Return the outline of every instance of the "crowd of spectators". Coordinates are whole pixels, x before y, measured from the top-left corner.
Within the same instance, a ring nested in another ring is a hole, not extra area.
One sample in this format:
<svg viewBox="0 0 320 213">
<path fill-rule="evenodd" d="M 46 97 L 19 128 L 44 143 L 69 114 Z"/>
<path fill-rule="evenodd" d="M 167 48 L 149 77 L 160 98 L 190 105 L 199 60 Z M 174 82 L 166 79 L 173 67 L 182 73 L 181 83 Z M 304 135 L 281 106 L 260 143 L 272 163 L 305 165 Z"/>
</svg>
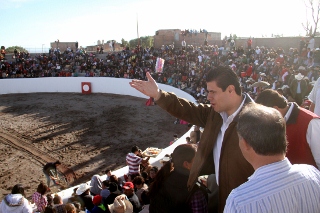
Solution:
<svg viewBox="0 0 320 213">
<path fill-rule="evenodd" d="M 130 178 L 125 182 L 112 173 L 111 170 L 106 170 L 107 178 L 103 178 L 99 175 L 94 175 L 91 180 L 90 185 L 86 183 L 80 184 L 79 187 L 74 188 L 74 192 L 67 203 L 63 203 L 62 198 L 57 194 L 53 194 L 49 187 L 41 181 L 36 191 L 28 200 L 24 192 L 24 187 L 20 184 L 15 185 L 12 189 L 12 192 L 4 198 L 0 205 L 0 212 L 3 213 L 17 212 L 30 213 L 34 212 L 49 213 L 79 213 L 77 212 L 90 213 L 111 212 L 118 213 L 126 212 L 130 213 L 145 212 L 148 208 L 149 202 L 150 202 L 147 194 L 148 188 L 152 182 L 149 171 L 137 176 L 131 180 Z M 154 171 L 158 171 L 157 166 L 151 170 Z"/>
<path fill-rule="evenodd" d="M 13 55 L 15 59 L 12 63 L 5 60 L 1 60 L 0 78 L 45 77 L 55 77 L 59 76 L 66 77 L 70 76 L 103 77 L 128 78 L 145 79 L 146 72 L 151 72 L 157 82 L 174 86 L 191 94 L 200 102 L 206 102 L 206 87 L 205 78 L 208 70 L 219 65 L 230 66 L 238 75 L 244 92 L 248 92 L 253 98 L 260 92 L 263 87 L 251 87 L 252 84 L 259 81 L 264 81 L 270 84 L 269 88 L 282 90 L 284 95 L 288 98 L 293 98 L 291 84 L 294 79 L 294 76 L 300 73 L 308 88 L 305 96 L 310 92 L 312 85 L 317 79 L 319 75 L 320 57 L 320 48 L 311 49 L 306 46 L 300 49 L 296 48 L 290 48 L 287 52 L 280 48 L 257 46 L 253 48 L 235 47 L 230 48 L 230 44 L 227 43 L 220 46 L 216 45 L 204 45 L 200 46 L 186 45 L 181 48 L 177 48 L 172 45 L 162 45 L 160 49 L 136 47 L 135 49 L 124 48 L 124 50 L 119 52 L 111 52 L 107 53 L 106 57 L 101 59 L 94 53 L 89 53 L 82 49 L 73 50 L 69 48 L 62 53 L 59 48 L 51 49 L 48 54 L 40 54 L 32 58 L 29 53 L 21 52 L 17 52 Z M 154 73 L 157 57 L 162 57 L 165 61 L 163 73 Z"/>
<path fill-rule="evenodd" d="M 197 46 L 187 45 L 182 48 L 176 48 L 172 45 L 163 45 L 160 49 L 138 47 L 132 50 L 126 48 L 120 52 L 109 52 L 103 60 L 92 53 L 88 53 L 81 48 L 74 51 L 70 48 L 63 52 L 58 49 L 51 49 L 48 54 L 40 54 L 34 57 L 24 52 L 15 52 L 13 62 L 1 61 L 0 78 L 56 77 L 78 76 L 82 72 L 88 77 L 105 77 L 146 79 L 146 72 L 150 72 L 155 80 L 159 83 L 167 84 L 188 92 L 196 98 L 198 102 L 207 103 L 206 76 L 209 70 L 217 66 L 229 66 L 238 76 L 243 91 L 248 93 L 253 99 L 265 89 L 270 88 L 276 90 L 290 101 L 296 101 L 299 105 L 303 105 L 305 97 L 309 94 L 314 83 L 319 78 L 320 64 L 320 48 L 312 49 L 305 46 L 299 49 L 291 48 L 286 52 L 282 48 L 262 47 L 246 48 L 242 47 L 231 47 L 226 44 L 220 46 L 216 45 L 209 45 Z M 142 212 L 144 205 L 146 213 L 150 202 L 148 195 L 148 188 L 157 175 L 158 168 L 152 168 L 147 171 L 127 177 L 126 182 L 120 180 L 108 170 L 106 181 L 97 175 L 93 176 L 90 186 L 84 183 L 75 189 L 73 196 L 68 204 L 63 204 L 58 195 L 52 197 L 48 186 L 41 182 L 37 190 L 33 195 L 31 202 L 35 204 L 37 210 L 41 212 L 79 212 L 86 209 L 92 212 L 113 212 L 118 208 L 127 209 L 132 212 Z M 32 209 L 25 197 L 23 187 L 18 184 L 12 188 L 12 193 L 6 196 L 0 207 L 0 212 L 14 212 L 9 210 L 11 204 L 16 208 Z M 158 73 L 154 72 L 156 60 L 159 56 L 165 60 L 163 71 Z M 200 135 L 200 131 L 192 141 L 194 143 L 198 142 Z"/>
</svg>

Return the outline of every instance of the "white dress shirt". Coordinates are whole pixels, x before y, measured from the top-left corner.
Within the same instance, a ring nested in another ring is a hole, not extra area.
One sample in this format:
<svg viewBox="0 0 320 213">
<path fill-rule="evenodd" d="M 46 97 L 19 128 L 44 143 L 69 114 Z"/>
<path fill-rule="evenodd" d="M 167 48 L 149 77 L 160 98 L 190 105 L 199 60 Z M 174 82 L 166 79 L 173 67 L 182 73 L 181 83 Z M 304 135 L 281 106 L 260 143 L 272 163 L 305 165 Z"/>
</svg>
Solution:
<svg viewBox="0 0 320 213">
<path fill-rule="evenodd" d="M 318 78 L 315 84 L 314 85 L 314 86 L 308 97 L 308 99 L 314 103 L 315 104 L 314 113 L 318 115 L 319 117 L 320 115 L 320 89 L 319 91 L 320 85 L 320 78 Z"/>
<path fill-rule="evenodd" d="M 215 168 L 216 180 L 216 181 L 219 186 L 219 169 L 220 159 L 222 144 L 225 132 L 229 126 L 229 125 L 240 111 L 244 104 L 246 97 L 245 95 L 244 98 L 241 104 L 237 110 L 231 115 L 230 114 L 229 118 L 226 112 L 221 112 L 220 114 L 223 120 L 223 124 L 222 125 L 219 133 L 217 137 L 216 143 L 215 143 L 213 151 L 213 155 Z"/>
<path fill-rule="evenodd" d="M 224 213 L 276 213 L 320 213 L 320 172 L 314 166 L 303 164 L 298 164 L 292 165 L 286 157 L 284 160 L 263 166 L 257 169 L 252 176 L 249 177 L 249 180 L 232 191 L 228 197 L 224 211 Z"/>
</svg>

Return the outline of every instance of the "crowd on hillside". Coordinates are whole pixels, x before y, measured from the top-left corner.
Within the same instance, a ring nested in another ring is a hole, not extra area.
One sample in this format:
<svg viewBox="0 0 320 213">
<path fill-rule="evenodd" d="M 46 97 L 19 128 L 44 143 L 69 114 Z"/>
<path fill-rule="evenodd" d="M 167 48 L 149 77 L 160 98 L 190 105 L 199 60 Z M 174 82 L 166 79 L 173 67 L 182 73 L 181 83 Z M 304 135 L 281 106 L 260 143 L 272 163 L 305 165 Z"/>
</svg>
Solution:
<svg viewBox="0 0 320 213">
<path fill-rule="evenodd" d="M 22 52 L 15 52 L 14 56 L 15 60 L 12 63 L 5 60 L 1 61 L 0 78 L 5 78 L 75 76 L 81 75 L 88 77 L 108 77 L 136 79 L 145 79 L 146 72 L 151 72 L 157 82 L 172 85 L 188 92 L 201 101 L 205 103 L 206 91 L 205 78 L 208 70 L 219 65 L 223 65 L 230 66 L 238 76 L 244 91 L 249 93 L 253 98 L 259 93 L 263 87 L 270 87 L 274 89 L 282 89 L 285 97 L 295 99 L 294 88 L 291 90 L 291 84 L 294 80 L 294 76 L 301 72 L 302 80 L 306 82 L 307 91 L 303 91 L 303 97 L 308 93 L 319 76 L 320 54 L 319 48 L 310 48 L 306 42 L 301 48 L 291 48 L 286 53 L 282 48 L 264 47 L 265 46 L 251 48 L 245 47 L 234 47 L 226 41 L 223 45 L 206 45 L 198 46 L 186 45 L 181 48 L 175 48 L 174 45 L 162 45 L 160 49 L 138 47 L 131 50 L 127 48 L 120 52 L 111 52 L 107 54 L 106 58 L 101 59 L 93 53 L 88 53 L 82 49 L 73 50 L 69 47 L 66 51 L 62 52 L 58 48 L 50 49 L 49 54 L 42 54 L 32 57 L 28 53 Z M 163 58 L 165 62 L 162 73 L 154 73 L 157 57 Z M 253 87 L 250 85 L 259 81 L 264 81 L 269 84 L 262 87 Z"/>
</svg>

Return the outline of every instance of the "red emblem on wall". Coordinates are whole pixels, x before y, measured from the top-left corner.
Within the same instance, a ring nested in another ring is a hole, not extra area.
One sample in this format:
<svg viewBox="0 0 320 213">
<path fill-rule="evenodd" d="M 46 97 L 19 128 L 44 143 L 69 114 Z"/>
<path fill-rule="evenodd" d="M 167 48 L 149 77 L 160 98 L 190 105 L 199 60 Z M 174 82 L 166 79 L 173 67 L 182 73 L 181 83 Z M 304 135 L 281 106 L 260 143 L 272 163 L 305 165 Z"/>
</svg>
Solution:
<svg viewBox="0 0 320 213">
<path fill-rule="evenodd" d="M 91 94 L 91 82 L 81 82 L 82 94 Z"/>
</svg>

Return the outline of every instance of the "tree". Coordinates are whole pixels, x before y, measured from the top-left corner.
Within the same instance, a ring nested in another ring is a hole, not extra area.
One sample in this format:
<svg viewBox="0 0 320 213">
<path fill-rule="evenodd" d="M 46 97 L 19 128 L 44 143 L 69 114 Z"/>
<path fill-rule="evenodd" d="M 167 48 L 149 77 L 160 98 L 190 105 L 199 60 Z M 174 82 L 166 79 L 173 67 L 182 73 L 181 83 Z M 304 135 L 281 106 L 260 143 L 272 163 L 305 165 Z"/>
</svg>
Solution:
<svg viewBox="0 0 320 213">
<path fill-rule="evenodd" d="M 318 0 L 304 0 L 305 5 L 306 9 L 306 24 L 302 23 L 302 25 L 305 31 L 307 36 L 315 36 L 318 28 L 318 23 L 320 19 L 319 15 L 320 11 L 320 1 Z"/>
<path fill-rule="evenodd" d="M 140 43 L 140 46 L 145 47 L 143 48 L 148 47 L 152 47 L 154 42 L 154 37 L 152 36 L 144 36 L 146 37 L 141 37 L 136 39 L 130 40 L 129 43 L 130 48 L 134 48 Z M 140 38 L 140 41 L 139 40 Z"/>
<path fill-rule="evenodd" d="M 28 52 L 26 49 L 20 46 L 12 46 L 7 48 L 6 47 L 6 52 L 9 53 L 14 53 L 15 48 L 18 52 Z"/>
<path fill-rule="evenodd" d="M 232 34 L 234 35 L 232 36 L 235 41 L 237 39 L 237 35 L 236 34 Z"/>
<path fill-rule="evenodd" d="M 124 47 L 129 47 L 129 42 L 125 40 L 122 38 L 121 41 L 121 46 Z"/>
</svg>

